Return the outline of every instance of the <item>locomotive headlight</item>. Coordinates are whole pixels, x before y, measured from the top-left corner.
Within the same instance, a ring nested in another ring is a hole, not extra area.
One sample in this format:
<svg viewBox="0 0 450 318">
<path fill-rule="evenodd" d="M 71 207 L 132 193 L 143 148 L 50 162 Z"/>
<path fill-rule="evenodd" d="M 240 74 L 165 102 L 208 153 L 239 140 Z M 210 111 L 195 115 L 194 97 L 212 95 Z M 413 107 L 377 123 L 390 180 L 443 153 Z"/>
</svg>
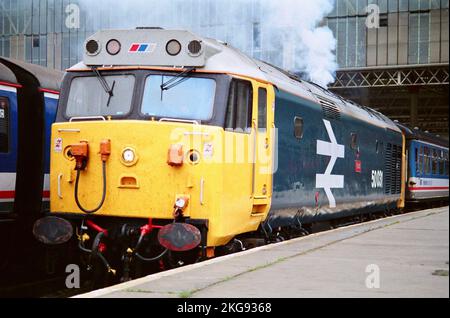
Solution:
<svg viewBox="0 0 450 318">
<path fill-rule="evenodd" d="M 169 55 L 174 56 L 178 55 L 181 51 L 182 47 L 180 42 L 174 39 L 168 42 L 166 46 L 166 50 Z"/>
<path fill-rule="evenodd" d="M 129 149 L 128 149 L 123 152 L 123 158 L 125 162 L 130 163 L 134 161 L 135 159 L 135 154 L 133 150 Z"/>
<path fill-rule="evenodd" d="M 112 39 L 107 44 L 106 48 L 107 52 L 111 55 L 116 55 L 120 52 L 121 48 L 121 44 L 118 40 Z"/>
<path fill-rule="evenodd" d="M 134 149 L 130 148 L 125 148 L 122 152 L 121 160 L 123 164 L 127 166 L 131 166 L 137 163 L 138 158 Z"/>
</svg>

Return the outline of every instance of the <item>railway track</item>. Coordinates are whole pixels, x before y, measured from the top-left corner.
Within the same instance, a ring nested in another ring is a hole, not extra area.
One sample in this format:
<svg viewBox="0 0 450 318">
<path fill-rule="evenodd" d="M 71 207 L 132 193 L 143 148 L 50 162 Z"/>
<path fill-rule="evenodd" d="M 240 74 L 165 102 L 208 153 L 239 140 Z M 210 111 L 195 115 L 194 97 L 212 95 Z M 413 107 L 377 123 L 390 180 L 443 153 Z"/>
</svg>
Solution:
<svg viewBox="0 0 450 318">
<path fill-rule="evenodd" d="M 67 289 L 65 282 L 67 277 L 65 273 L 64 275 L 54 275 L 53 277 L 40 279 L 30 279 L 29 281 L 12 283 L 11 281 L 7 286 L 0 286 L 0 298 L 66 298 L 93 291 L 98 288 L 94 288 L 92 282 L 87 282 L 85 285 L 78 289 Z M 376 219 L 387 218 L 396 214 L 377 213 L 364 218 L 354 218 L 353 220 L 345 219 L 338 223 L 324 225 L 312 228 L 310 234 L 321 232 L 338 228 L 366 222 Z M 448 201 L 445 204 L 429 206 L 421 205 L 407 210 L 402 213 L 403 214 L 409 213 L 429 208 L 448 205 Z M 114 285 L 115 283 L 102 285 L 100 288 Z M 294 240 L 294 237 L 289 238 Z"/>
</svg>

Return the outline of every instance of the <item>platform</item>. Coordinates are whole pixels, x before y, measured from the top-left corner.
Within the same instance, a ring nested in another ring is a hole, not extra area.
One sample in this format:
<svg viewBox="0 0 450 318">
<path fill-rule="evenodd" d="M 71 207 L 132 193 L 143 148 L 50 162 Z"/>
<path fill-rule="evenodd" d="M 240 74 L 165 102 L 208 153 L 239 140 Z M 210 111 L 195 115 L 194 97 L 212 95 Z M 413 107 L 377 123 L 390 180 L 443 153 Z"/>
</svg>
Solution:
<svg viewBox="0 0 450 318">
<path fill-rule="evenodd" d="M 282 243 L 266 246 L 153 275 L 79 296 L 79 298 L 99 297 L 106 298 L 279 298 L 324 297 L 449 297 L 449 208 L 445 207 L 397 216 L 320 233 Z"/>
</svg>

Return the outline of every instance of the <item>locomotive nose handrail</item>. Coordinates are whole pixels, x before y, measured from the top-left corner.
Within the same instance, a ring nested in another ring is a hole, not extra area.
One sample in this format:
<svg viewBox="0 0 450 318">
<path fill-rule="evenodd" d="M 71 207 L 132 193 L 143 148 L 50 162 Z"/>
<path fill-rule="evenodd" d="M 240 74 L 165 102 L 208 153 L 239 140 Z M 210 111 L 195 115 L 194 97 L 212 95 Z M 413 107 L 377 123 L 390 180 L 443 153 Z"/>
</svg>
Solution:
<svg viewBox="0 0 450 318">
<path fill-rule="evenodd" d="M 60 199 L 63 199 L 61 188 L 61 180 L 63 176 L 63 175 L 61 172 L 58 176 L 57 190 L 57 194 Z"/>
<path fill-rule="evenodd" d="M 158 121 L 161 122 L 172 122 L 187 123 L 191 123 L 195 125 L 200 125 L 198 121 L 194 120 L 186 120 L 178 119 L 166 118 L 162 118 Z"/>
</svg>

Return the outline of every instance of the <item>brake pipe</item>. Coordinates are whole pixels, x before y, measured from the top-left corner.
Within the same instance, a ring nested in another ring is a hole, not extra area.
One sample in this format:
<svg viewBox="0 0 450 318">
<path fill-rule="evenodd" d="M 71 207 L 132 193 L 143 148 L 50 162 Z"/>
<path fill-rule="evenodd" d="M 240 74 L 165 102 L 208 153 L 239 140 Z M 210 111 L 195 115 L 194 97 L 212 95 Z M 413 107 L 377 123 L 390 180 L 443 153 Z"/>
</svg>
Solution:
<svg viewBox="0 0 450 318">
<path fill-rule="evenodd" d="M 104 229 L 90 220 L 87 220 L 86 222 L 87 226 L 94 230 L 98 232 L 100 232 L 104 233 L 105 236 L 108 236 L 108 231 L 105 229 Z"/>
<path fill-rule="evenodd" d="M 155 225 L 153 223 L 153 219 L 150 218 L 148 224 L 145 225 L 140 228 L 140 236 L 137 243 L 135 249 L 134 247 L 133 252 L 138 259 L 145 262 L 151 262 L 160 260 L 161 258 L 165 256 L 168 251 L 168 249 L 166 249 L 159 255 L 155 257 L 151 258 L 147 258 L 139 254 L 138 250 L 142 244 L 144 237 L 151 233 L 154 229 L 159 229 L 163 228 L 163 226 Z"/>
<path fill-rule="evenodd" d="M 153 220 L 154 219 L 150 218 L 148 224 L 145 225 L 140 228 L 141 234 L 141 235 L 145 236 L 149 234 L 155 229 L 159 229 L 163 228 L 163 226 L 153 225 Z"/>
</svg>

